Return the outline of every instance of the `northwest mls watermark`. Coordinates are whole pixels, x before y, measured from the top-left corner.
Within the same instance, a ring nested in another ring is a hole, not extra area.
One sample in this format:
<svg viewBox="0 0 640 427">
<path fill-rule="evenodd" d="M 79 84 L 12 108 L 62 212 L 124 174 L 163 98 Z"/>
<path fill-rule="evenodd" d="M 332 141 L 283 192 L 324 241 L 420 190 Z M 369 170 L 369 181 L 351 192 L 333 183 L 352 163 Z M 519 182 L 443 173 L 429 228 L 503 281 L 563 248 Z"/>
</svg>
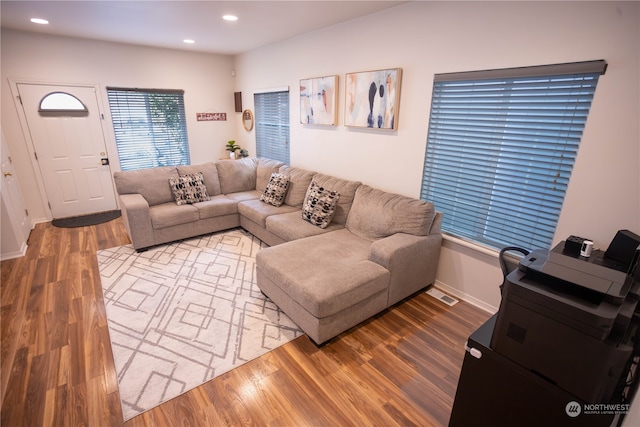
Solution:
<svg viewBox="0 0 640 427">
<path fill-rule="evenodd" d="M 581 404 L 575 401 L 571 401 L 566 404 L 565 411 L 569 417 L 574 418 L 583 415 L 607 415 L 628 414 L 630 404 Z"/>
</svg>

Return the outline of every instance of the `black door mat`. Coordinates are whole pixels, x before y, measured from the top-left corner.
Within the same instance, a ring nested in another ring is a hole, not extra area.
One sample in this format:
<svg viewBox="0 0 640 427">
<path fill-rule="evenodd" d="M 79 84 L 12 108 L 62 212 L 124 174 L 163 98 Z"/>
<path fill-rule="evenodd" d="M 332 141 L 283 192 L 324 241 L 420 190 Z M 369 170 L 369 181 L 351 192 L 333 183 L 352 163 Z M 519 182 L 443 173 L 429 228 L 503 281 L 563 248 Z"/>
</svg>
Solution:
<svg viewBox="0 0 640 427">
<path fill-rule="evenodd" d="M 53 226 L 61 228 L 71 228 L 95 225 L 110 221 L 121 216 L 121 210 L 114 210 L 112 211 L 108 211 L 92 214 L 59 219 L 55 219 L 51 222 Z"/>
</svg>

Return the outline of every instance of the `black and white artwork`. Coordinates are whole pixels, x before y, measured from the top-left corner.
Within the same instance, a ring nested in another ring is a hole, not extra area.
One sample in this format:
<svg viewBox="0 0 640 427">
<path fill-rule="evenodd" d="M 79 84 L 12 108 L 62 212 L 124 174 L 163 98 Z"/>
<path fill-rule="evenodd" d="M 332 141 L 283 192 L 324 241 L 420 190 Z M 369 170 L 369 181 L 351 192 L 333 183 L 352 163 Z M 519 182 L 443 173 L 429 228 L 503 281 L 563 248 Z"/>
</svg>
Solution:
<svg viewBox="0 0 640 427">
<path fill-rule="evenodd" d="M 398 125 L 398 117 L 402 69 L 398 68 L 365 72 L 350 73 L 346 75 L 346 91 L 345 126 L 361 127 L 390 130 L 396 130 Z"/>
</svg>

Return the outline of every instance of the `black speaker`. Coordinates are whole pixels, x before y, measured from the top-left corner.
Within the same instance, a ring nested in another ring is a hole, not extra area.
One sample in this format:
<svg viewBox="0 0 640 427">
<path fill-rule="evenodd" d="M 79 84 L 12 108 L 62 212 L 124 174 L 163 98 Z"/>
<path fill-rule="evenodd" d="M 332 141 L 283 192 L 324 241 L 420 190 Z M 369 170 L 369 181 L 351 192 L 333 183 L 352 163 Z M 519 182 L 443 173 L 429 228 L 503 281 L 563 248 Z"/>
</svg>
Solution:
<svg viewBox="0 0 640 427">
<path fill-rule="evenodd" d="M 243 111 L 242 106 L 242 99 L 241 92 L 234 92 L 235 108 L 235 112 L 241 112 Z"/>
<path fill-rule="evenodd" d="M 570 235 L 566 240 L 564 244 L 564 251 L 571 254 L 576 255 L 576 256 L 580 254 L 581 248 L 584 241 L 589 240 L 578 236 Z"/>
<path fill-rule="evenodd" d="M 637 262 L 636 256 L 640 246 L 640 236 L 628 230 L 619 230 L 614 237 L 605 253 L 605 257 L 617 261 L 630 268 L 635 267 L 632 265 L 635 260 Z"/>
</svg>

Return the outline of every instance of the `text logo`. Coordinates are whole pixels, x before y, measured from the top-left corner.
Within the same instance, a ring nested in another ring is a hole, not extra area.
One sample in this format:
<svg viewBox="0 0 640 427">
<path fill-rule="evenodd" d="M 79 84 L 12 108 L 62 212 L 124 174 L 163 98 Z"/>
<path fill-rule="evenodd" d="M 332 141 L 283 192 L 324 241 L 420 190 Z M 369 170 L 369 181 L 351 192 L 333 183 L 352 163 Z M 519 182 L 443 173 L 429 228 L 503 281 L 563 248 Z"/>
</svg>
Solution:
<svg viewBox="0 0 640 427">
<path fill-rule="evenodd" d="M 574 418 L 581 414 L 581 406 L 578 402 L 572 401 L 571 401 L 566 405 L 565 410 L 566 413 L 569 417 Z"/>
</svg>

